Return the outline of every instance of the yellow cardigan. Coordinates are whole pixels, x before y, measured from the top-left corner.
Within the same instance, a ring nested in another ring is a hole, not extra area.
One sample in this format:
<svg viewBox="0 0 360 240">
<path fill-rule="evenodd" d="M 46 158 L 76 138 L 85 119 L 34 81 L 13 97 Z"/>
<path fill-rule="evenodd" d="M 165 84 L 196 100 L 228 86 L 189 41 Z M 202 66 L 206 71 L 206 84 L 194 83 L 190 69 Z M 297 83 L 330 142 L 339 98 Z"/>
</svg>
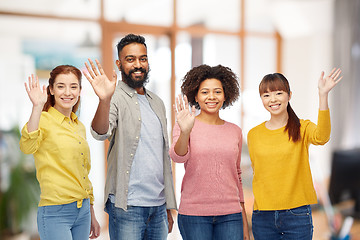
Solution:
<svg viewBox="0 0 360 240">
<path fill-rule="evenodd" d="M 300 128 L 301 138 L 298 142 L 289 141 L 288 133 L 284 127 L 274 130 L 270 130 L 265 127 L 265 122 L 251 129 L 248 134 L 248 145 L 250 157 L 252 162 L 253 176 L 254 210 L 280 210 L 293 208 L 305 205 L 317 203 L 316 193 L 313 184 L 309 161 L 309 144 L 324 145 L 330 138 L 331 127 L 329 110 L 319 111 L 317 125 L 308 120 L 300 120 L 301 126 Z"/>
</svg>

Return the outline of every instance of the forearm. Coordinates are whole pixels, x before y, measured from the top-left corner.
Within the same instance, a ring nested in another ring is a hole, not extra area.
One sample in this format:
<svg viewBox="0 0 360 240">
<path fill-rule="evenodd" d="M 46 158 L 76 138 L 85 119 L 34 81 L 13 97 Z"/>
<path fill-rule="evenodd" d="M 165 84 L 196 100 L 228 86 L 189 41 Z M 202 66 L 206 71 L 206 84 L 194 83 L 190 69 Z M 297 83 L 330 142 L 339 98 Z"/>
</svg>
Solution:
<svg viewBox="0 0 360 240">
<path fill-rule="evenodd" d="M 188 151 L 188 146 L 190 135 L 190 133 L 186 134 L 186 133 L 181 132 L 179 137 L 174 147 L 174 150 L 177 155 L 182 156 L 186 155 L 186 154 Z"/>
<path fill-rule="evenodd" d="M 106 134 L 108 130 L 109 126 L 109 120 L 110 104 L 110 100 L 100 100 L 99 104 L 92 122 L 92 126 L 93 130 L 99 134 Z"/>
<path fill-rule="evenodd" d="M 328 93 L 320 93 L 319 91 L 319 110 L 327 110 L 329 109 L 328 102 Z"/>
<path fill-rule="evenodd" d="M 29 133 L 34 131 L 38 130 L 40 119 L 43 107 L 43 105 L 38 105 L 40 106 L 33 106 L 31 114 L 27 125 L 27 129 Z"/>
<path fill-rule="evenodd" d="M 244 240 L 250 240 L 249 228 L 247 218 L 246 212 L 245 205 L 242 201 L 241 203 L 242 211 L 243 228 L 243 234 Z"/>
</svg>

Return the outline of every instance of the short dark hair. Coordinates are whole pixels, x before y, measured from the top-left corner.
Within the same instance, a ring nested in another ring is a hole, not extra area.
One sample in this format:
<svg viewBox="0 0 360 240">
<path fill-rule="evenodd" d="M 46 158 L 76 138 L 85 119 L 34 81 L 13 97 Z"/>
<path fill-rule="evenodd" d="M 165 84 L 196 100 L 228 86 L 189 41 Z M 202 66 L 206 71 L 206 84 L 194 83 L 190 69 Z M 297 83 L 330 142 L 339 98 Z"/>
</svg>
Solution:
<svg viewBox="0 0 360 240">
<path fill-rule="evenodd" d="M 195 97 L 198 93 L 201 82 L 207 79 L 216 79 L 220 81 L 224 90 L 225 100 L 222 107 L 224 109 L 229 106 L 233 104 L 238 98 L 240 94 L 239 88 L 239 84 L 238 79 L 236 75 L 230 68 L 219 65 L 212 67 L 204 64 L 193 68 L 187 73 L 183 79 L 183 83 L 181 87 L 181 90 L 184 95 L 186 95 L 191 106 L 195 106 L 196 109 L 200 109 L 200 105 L 196 102 Z"/>
<path fill-rule="evenodd" d="M 120 57 L 120 53 L 125 46 L 130 44 L 133 43 L 137 43 L 142 44 L 147 48 L 145 41 L 145 38 L 143 36 L 139 35 L 132 34 L 128 34 L 119 41 L 117 45 L 118 56 Z"/>
</svg>

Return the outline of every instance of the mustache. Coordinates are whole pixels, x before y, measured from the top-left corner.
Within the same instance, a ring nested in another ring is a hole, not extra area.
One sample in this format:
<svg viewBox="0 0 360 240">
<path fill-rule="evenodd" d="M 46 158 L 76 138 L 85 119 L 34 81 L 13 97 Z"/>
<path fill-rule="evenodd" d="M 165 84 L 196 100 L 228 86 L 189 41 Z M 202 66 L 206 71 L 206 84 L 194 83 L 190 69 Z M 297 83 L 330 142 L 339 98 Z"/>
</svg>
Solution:
<svg viewBox="0 0 360 240">
<path fill-rule="evenodd" d="M 129 71 L 129 75 L 137 71 L 139 71 L 143 73 L 146 73 L 146 69 L 141 67 L 142 68 L 135 68 Z"/>
</svg>

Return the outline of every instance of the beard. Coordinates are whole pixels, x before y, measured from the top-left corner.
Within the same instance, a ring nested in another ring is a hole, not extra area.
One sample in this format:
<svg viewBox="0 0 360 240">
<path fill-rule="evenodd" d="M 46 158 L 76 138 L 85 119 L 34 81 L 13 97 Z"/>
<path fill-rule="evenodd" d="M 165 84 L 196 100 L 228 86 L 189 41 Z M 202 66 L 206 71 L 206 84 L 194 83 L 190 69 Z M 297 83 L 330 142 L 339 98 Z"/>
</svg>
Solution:
<svg viewBox="0 0 360 240">
<path fill-rule="evenodd" d="M 135 88 L 139 88 L 144 86 L 148 81 L 148 74 L 150 70 L 150 67 L 148 71 L 144 68 L 135 68 L 130 70 L 128 74 L 126 74 L 124 70 L 120 64 L 120 69 L 122 76 L 122 80 L 129 86 L 135 89 Z M 130 75 L 135 72 L 137 71 L 142 71 L 140 72 L 144 73 L 143 77 L 136 77 L 134 78 Z"/>
</svg>

